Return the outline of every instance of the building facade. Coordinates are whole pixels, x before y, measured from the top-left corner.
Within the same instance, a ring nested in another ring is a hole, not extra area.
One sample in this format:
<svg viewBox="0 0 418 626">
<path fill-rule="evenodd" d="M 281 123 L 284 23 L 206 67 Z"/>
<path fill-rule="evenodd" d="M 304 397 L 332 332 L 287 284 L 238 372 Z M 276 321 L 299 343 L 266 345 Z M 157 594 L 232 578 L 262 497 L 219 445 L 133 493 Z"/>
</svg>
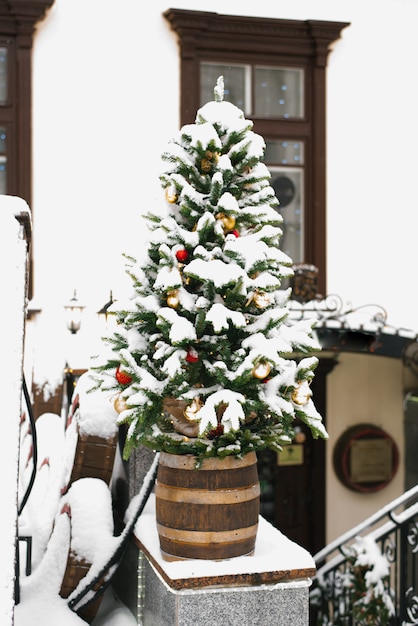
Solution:
<svg viewBox="0 0 418 626">
<path fill-rule="evenodd" d="M 286 244 L 295 260 L 318 267 L 317 288 L 320 295 L 336 294 L 342 305 L 329 314 L 320 335 L 324 346 L 315 394 L 327 424 L 330 440 L 311 450 L 306 441 L 302 457 L 292 463 L 272 458 L 263 459 L 266 513 L 289 535 L 305 521 L 294 537 L 314 552 L 405 490 L 405 399 L 418 385 L 412 365 L 418 306 L 413 286 L 417 219 L 415 185 L 417 123 L 413 79 L 418 46 L 414 31 L 418 10 L 416 3 L 381 0 L 368 3 L 299 0 L 291 3 L 213 1 L 210 6 L 195 0 L 169 3 L 157 0 L 147 5 L 131 0 L 115 3 L 108 0 L 33 2 L 26 0 L 24 12 L 10 21 L 10 3 L 4 2 L 3 47 L 0 52 L 9 51 L 9 89 L 15 88 L 24 50 L 27 70 L 23 80 L 31 96 L 31 108 L 6 111 L 9 96 L 4 96 L 3 125 L 8 134 L 1 162 L 8 168 L 1 192 L 24 196 L 31 206 L 33 223 L 31 289 L 26 338 L 25 371 L 33 385 L 56 392 L 66 368 L 85 370 L 100 346 L 101 330 L 97 314 L 112 293 L 114 298 L 125 297 L 130 289 L 123 254 L 134 256 L 143 243 L 142 216 L 164 200 L 159 182 L 160 154 L 181 125 L 191 121 L 215 74 L 224 69 L 232 96 L 246 110 L 267 143 L 266 161 L 288 220 Z M 374 470 L 360 468 L 360 483 L 350 484 L 339 463 L 348 429 L 371 424 L 384 434 L 359 438 L 369 451 L 371 441 L 380 440 Z M 80 331 L 71 335 L 66 326 L 64 306 L 75 291 L 85 307 Z M 24 128 L 30 142 L 12 144 Z M 365 312 L 351 323 L 351 310 Z M 285 85 L 285 97 L 272 86 Z M 268 100 L 260 98 L 267 84 Z M 31 178 L 22 176 L 21 164 Z M 391 337 L 400 339 L 393 347 Z"/>
</svg>

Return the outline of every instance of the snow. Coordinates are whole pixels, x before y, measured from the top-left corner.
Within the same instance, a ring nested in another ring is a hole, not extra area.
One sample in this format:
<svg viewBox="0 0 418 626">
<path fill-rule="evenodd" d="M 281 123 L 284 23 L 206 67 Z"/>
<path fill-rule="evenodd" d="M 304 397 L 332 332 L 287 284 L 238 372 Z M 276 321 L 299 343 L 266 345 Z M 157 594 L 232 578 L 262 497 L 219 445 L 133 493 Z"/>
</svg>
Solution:
<svg viewBox="0 0 418 626">
<path fill-rule="evenodd" d="M 128 349 L 123 349 L 120 353 L 123 360 L 128 366 L 128 371 L 137 371 L 142 381 L 143 387 L 154 390 L 156 393 L 160 389 L 161 383 L 151 374 L 145 369 L 141 367 L 136 364 L 135 360 L 131 354 Z M 129 370 L 130 366 L 131 370 Z"/>
<path fill-rule="evenodd" d="M 354 546 L 357 553 L 356 564 L 357 565 L 365 567 L 370 566 L 372 571 L 367 572 L 365 578 L 368 585 L 376 584 L 383 578 L 389 575 L 390 571 L 388 560 L 381 552 L 376 542 L 370 537 L 358 537 Z"/>
<path fill-rule="evenodd" d="M 22 581 L 21 588 L 21 602 L 15 607 L 15 626 L 29 626 L 36 622 L 44 626 L 65 626 L 80 625 L 87 623 L 68 607 L 67 600 L 59 596 L 59 589 L 63 573 L 62 564 L 66 562 L 66 554 L 63 549 L 66 545 L 66 535 L 58 525 L 50 542 L 43 563 L 44 567 L 40 568 L 29 577 Z M 92 625 L 110 626 L 124 624 L 131 626 L 137 623 L 131 612 L 116 598 L 112 598 L 111 594 L 107 593 L 107 602 L 102 604 Z M 117 621 L 123 616 L 123 622 Z"/>
<path fill-rule="evenodd" d="M 191 147 L 199 149 L 205 148 L 206 146 L 213 145 L 214 148 L 221 150 L 222 146 L 217 133 L 211 123 L 203 123 L 196 128 L 195 125 L 185 125 L 182 129 L 182 134 L 185 136 L 190 137 L 190 143 Z"/>
<path fill-rule="evenodd" d="M 72 549 L 76 554 L 81 555 L 90 563 L 94 563 L 98 558 L 102 558 L 104 552 L 108 552 L 111 556 L 113 548 L 113 525 L 111 501 L 111 494 L 105 482 L 99 479 L 91 478 L 85 478 L 74 483 L 70 489 L 67 497 L 63 498 L 62 506 L 69 505 L 71 512 L 72 523 L 71 532 L 71 539 Z M 92 520 L 94 520 L 94 533 L 90 529 Z"/>
<path fill-rule="evenodd" d="M 239 211 L 239 206 L 237 201 L 231 193 L 225 191 L 219 199 L 218 204 L 218 208 L 228 214 L 232 215 L 236 215 Z"/>
<path fill-rule="evenodd" d="M 203 282 L 205 281 L 209 281 L 213 283 L 218 290 L 223 287 L 246 277 L 246 273 L 237 265 L 225 263 L 219 259 L 212 259 L 208 261 L 205 261 L 201 259 L 193 259 L 188 265 L 186 269 L 185 267 L 184 273 Z"/>
<path fill-rule="evenodd" d="M 251 131 L 249 131 L 246 136 L 242 141 L 235 144 L 234 145 L 228 155 L 234 157 L 240 153 L 241 151 L 245 150 L 250 158 L 255 158 L 260 159 L 264 156 L 265 143 L 263 138 L 259 135 Z"/>
<path fill-rule="evenodd" d="M 32 574 L 26 575 L 24 566 L 25 556 L 21 550 L 20 603 L 15 607 L 14 626 L 27 626 L 37 623 L 47 626 L 74 626 L 87 623 L 68 606 L 68 599 L 61 598 L 60 591 L 69 551 L 74 552 L 78 558 L 92 564 L 88 574 L 80 584 L 80 588 L 101 571 L 120 543 L 120 537 L 114 536 L 111 490 L 104 481 L 97 478 L 83 478 L 75 481 L 65 493 L 73 459 L 77 432 L 107 438 L 117 433 L 117 414 L 113 406 L 112 394 L 101 391 L 91 391 L 94 383 L 91 373 L 87 372 L 80 377 L 74 392 L 74 412 L 65 430 L 62 417 L 51 413 L 40 416 L 36 423 L 38 447 L 38 464 L 34 487 L 19 520 L 19 534 L 33 536 Z M 98 612 L 92 626 L 133 626 L 137 621 L 127 607 L 121 603 L 110 586 L 106 591 Z M 20 480 L 22 493 L 29 480 L 32 462 L 22 463 Z M 23 459 L 27 458 L 31 439 L 25 422 L 21 439 Z"/>
<path fill-rule="evenodd" d="M 215 333 L 219 333 L 223 330 L 227 330 L 229 326 L 228 321 L 229 319 L 235 327 L 240 327 L 244 328 L 246 325 L 246 321 L 245 317 L 241 312 L 228 309 L 223 303 L 217 302 L 210 307 L 206 316 L 206 320 L 212 324 Z"/>
<path fill-rule="evenodd" d="M 165 266 L 160 269 L 154 284 L 154 288 L 158 291 L 162 291 L 171 290 L 178 288 L 182 283 L 180 272 L 175 268 L 170 268 Z"/>
<path fill-rule="evenodd" d="M 82 404 L 78 418 L 79 430 L 80 434 L 100 436 L 105 439 L 109 439 L 116 435 L 118 431 L 118 427 L 116 421 L 117 413 L 114 407 L 115 394 L 103 392 L 102 390 L 93 390 L 95 382 L 91 371 L 88 371 L 78 378 L 76 389 L 80 399 L 82 396 Z"/>
<path fill-rule="evenodd" d="M 176 373 L 180 372 L 183 366 L 185 358 L 187 354 L 186 350 L 178 349 L 173 352 L 165 361 L 162 369 L 169 377 L 173 378 Z M 154 356 L 156 359 L 160 359 L 160 352 L 161 351 L 157 350 Z"/>
<path fill-rule="evenodd" d="M 181 343 L 186 339 L 192 341 L 197 338 L 195 326 L 188 320 L 178 314 L 173 308 L 165 307 L 159 310 L 157 324 L 164 322 L 171 324 L 170 338 L 174 346 L 175 345 Z"/>
<path fill-rule="evenodd" d="M 211 394 L 206 402 L 196 414 L 195 419 L 200 420 L 199 429 L 201 433 L 205 432 L 208 427 L 216 428 L 218 423 L 216 408 L 222 405 L 226 406 L 222 416 L 222 421 L 225 432 L 238 429 L 240 421 L 245 419 L 245 415 L 241 405 L 245 401 L 245 397 L 241 394 L 227 389 L 222 389 Z"/>
<path fill-rule="evenodd" d="M 240 133 L 241 132 L 252 127 L 252 122 L 245 119 L 241 110 L 230 102 L 224 101 L 220 102 L 209 102 L 199 109 L 196 116 L 196 121 L 198 125 L 205 122 L 217 125 L 224 129 L 228 129 L 232 132 Z"/>
<path fill-rule="evenodd" d="M 62 474 L 55 469 L 63 466 L 64 452 L 64 431 L 61 418 L 57 414 L 46 413 L 39 417 L 36 424 L 38 455 L 37 476 L 31 494 L 19 519 L 19 534 L 34 537 L 32 545 L 32 568 L 37 567 L 41 561 L 46 549 L 52 530 L 55 513 L 59 504 L 62 481 Z M 32 440 L 29 429 L 25 427 L 25 433 L 21 440 L 21 458 L 24 462 L 28 458 L 32 447 Z M 33 466 L 32 462 L 21 463 L 20 475 L 21 491 L 23 493 L 29 481 Z"/>
<path fill-rule="evenodd" d="M 259 524 L 254 555 L 250 556 L 242 556 L 220 561 L 201 560 L 173 561 L 165 561 L 161 555 L 155 519 L 155 497 L 151 495 L 142 515 L 135 526 L 135 535 L 148 551 L 153 559 L 165 572 L 171 580 L 202 578 L 210 576 L 221 576 L 285 571 L 315 569 L 316 565 L 311 555 L 306 550 L 290 540 L 263 518 L 259 517 Z"/>
<path fill-rule="evenodd" d="M 263 226 L 257 233 L 249 234 L 241 238 L 229 237 L 226 242 L 225 247 L 225 253 L 231 253 L 238 254 L 240 259 L 245 263 L 245 270 L 250 273 L 252 269 L 258 262 L 268 260 L 274 262 L 287 263 L 291 263 L 290 259 L 280 249 L 268 245 L 264 239 L 269 239 L 273 237 L 278 237 L 278 229 L 270 226 Z"/>
</svg>

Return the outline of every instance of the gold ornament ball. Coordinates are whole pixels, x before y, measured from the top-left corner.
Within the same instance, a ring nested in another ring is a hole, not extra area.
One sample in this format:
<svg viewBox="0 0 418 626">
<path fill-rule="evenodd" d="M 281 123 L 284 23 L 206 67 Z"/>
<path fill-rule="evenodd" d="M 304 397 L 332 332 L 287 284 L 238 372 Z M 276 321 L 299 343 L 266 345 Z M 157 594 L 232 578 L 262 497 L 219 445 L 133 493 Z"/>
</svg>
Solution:
<svg viewBox="0 0 418 626">
<path fill-rule="evenodd" d="M 210 160 L 206 159 L 202 159 L 201 162 L 201 170 L 204 172 L 210 172 L 212 165 Z"/>
<path fill-rule="evenodd" d="M 234 228 L 235 224 L 236 221 L 234 216 L 232 215 L 225 215 L 225 216 L 222 220 L 225 230 L 231 230 Z"/>
<path fill-rule="evenodd" d="M 172 308 L 177 308 L 179 304 L 179 298 L 178 293 L 175 289 L 175 291 L 168 292 L 167 297 L 167 305 Z"/>
<path fill-rule="evenodd" d="M 262 292 L 256 292 L 253 297 L 254 303 L 257 308 L 262 309 L 266 308 L 271 302 L 270 296 L 266 293 Z"/>
<path fill-rule="evenodd" d="M 291 395 L 292 401 L 296 404 L 300 406 L 307 404 L 311 397 L 312 393 L 307 382 L 304 383 L 301 383 L 298 387 L 294 389 Z"/>
<path fill-rule="evenodd" d="M 120 413 L 129 408 L 124 397 L 120 394 L 115 398 L 114 403 L 114 407 L 117 413 Z"/>
<path fill-rule="evenodd" d="M 256 378 L 262 380 L 264 379 L 270 374 L 271 368 L 268 362 L 264 361 L 262 361 L 256 365 L 253 369 L 252 371 L 252 375 Z"/>
<path fill-rule="evenodd" d="M 216 163 L 219 159 L 219 152 L 215 152 L 207 151 L 205 153 L 206 160 L 207 159 Z"/>
<path fill-rule="evenodd" d="M 199 411 L 202 405 L 202 403 L 198 397 L 194 398 L 191 404 L 187 406 L 184 410 L 184 416 L 188 419 L 194 420 L 196 417 L 197 412 Z"/>
<path fill-rule="evenodd" d="M 223 226 L 225 230 L 229 231 L 233 229 L 235 227 L 236 221 L 235 217 L 231 216 L 225 215 L 222 219 Z"/>
<path fill-rule="evenodd" d="M 169 203 L 173 204 L 177 202 L 178 198 L 177 194 L 175 192 L 168 189 L 166 191 L 165 197 L 166 195 L 166 199 Z"/>
<path fill-rule="evenodd" d="M 222 223 L 223 228 L 225 231 L 229 231 L 233 229 L 235 227 L 236 221 L 235 217 L 231 215 L 227 215 L 223 213 L 219 213 L 216 215 L 216 219 L 220 220 Z"/>
</svg>

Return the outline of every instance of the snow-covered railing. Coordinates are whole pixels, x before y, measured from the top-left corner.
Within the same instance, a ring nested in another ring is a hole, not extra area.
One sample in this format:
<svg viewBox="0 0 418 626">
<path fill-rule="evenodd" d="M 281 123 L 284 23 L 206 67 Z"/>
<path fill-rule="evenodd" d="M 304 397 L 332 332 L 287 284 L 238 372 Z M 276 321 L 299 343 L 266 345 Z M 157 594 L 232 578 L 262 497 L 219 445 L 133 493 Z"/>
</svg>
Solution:
<svg viewBox="0 0 418 626">
<path fill-rule="evenodd" d="M 344 302 L 338 294 L 330 294 L 326 296 L 319 296 L 307 302 L 301 302 L 291 299 L 289 316 L 291 320 L 304 319 L 313 319 L 319 328 L 323 327 L 356 331 L 362 331 L 366 333 L 379 334 L 379 333 L 398 334 L 413 339 L 417 338 L 416 332 L 406 329 L 398 329 L 388 324 L 388 313 L 380 304 L 366 304 L 354 307 L 348 302 Z"/>
<path fill-rule="evenodd" d="M 316 335 L 323 351 L 333 351 L 366 352 L 372 354 L 402 358 L 405 365 L 417 371 L 418 353 L 418 336 L 415 331 L 404 328 L 397 328 L 389 324 L 386 310 L 380 304 L 366 304 L 354 307 L 336 294 L 330 294 L 326 296 L 316 296 L 311 299 L 302 301 L 292 298 L 289 303 L 289 322 L 293 323 L 303 319 L 314 322 Z"/>
<path fill-rule="evenodd" d="M 418 623 L 418 489 L 417 485 L 364 521 L 328 545 L 313 557 L 318 568 L 311 592 L 311 626 L 349 626 L 373 623 L 377 626 L 385 624 L 400 624 L 410 626 Z"/>
</svg>

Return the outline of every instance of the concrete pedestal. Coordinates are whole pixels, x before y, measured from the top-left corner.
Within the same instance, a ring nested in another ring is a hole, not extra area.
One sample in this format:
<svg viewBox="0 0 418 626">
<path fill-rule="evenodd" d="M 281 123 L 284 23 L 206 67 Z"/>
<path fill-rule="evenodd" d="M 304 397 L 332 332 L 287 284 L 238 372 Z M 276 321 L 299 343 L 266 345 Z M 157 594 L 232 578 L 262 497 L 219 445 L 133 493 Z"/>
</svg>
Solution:
<svg viewBox="0 0 418 626">
<path fill-rule="evenodd" d="M 253 556 L 245 556 L 222 561 L 187 560 L 183 561 L 164 561 L 160 552 L 155 519 L 155 499 L 152 495 L 135 529 L 135 540 L 143 554 L 139 594 L 142 599 L 138 621 L 143 626 L 274 626 L 307 626 L 309 621 L 309 590 L 311 579 L 315 574 L 315 563 L 308 552 L 287 538 L 260 516 L 255 552 Z"/>
</svg>

